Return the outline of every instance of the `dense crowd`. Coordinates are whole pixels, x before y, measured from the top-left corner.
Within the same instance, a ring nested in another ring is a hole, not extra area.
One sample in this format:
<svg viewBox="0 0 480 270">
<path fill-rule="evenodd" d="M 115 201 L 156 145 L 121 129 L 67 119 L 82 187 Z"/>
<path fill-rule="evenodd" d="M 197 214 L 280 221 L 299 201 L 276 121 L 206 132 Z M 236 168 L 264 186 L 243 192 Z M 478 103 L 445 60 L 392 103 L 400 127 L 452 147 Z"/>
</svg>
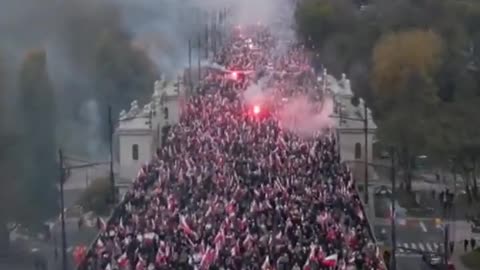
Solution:
<svg viewBox="0 0 480 270">
<path fill-rule="evenodd" d="M 84 270 L 115 269 L 240 269 L 382 269 L 375 248 L 368 235 L 367 224 L 349 169 L 341 163 L 334 137 L 329 130 L 320 130 L 308 138 L 298 136 L 295 132 L 283 129 L 276 116 L 282 99 L 297 95 L 307 95 L 320 100 L 322 94 L 316 84 L 317 79 L 308 63 L 308 57 L 300 46 L 291 46 L 285 51 L 275 51 L 276 41 L 264 27 L 237 29 L 224 49 L 214 58 L 225 70 L 209 70 L 198 88 L 199 94 L 188 98 L 179 122 L 171 128 L 165 143 L 151 162 L 142 167 L 118 211 L 101 230 L 99 238 L 81 266 Z M 243 91 L 260 79 L 265 80 L 267 87 L 276 89 L 277 98 L 260 109 L 244 101 Z"/>
</svg>

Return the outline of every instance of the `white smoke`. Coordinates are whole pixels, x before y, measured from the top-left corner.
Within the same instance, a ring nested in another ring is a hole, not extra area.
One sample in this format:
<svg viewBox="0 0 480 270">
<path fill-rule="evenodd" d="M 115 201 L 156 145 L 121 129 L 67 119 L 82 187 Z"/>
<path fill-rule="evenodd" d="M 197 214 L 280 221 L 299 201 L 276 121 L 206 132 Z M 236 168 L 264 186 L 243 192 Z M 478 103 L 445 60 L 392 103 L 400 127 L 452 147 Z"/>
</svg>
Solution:
<svg viewBox="0 0 480 270">
<path fill-rule="evenodd" d="M 294 3 L 290 0 L 185 0 L 181 1 L 165 0 L 105 0 L 112 3 L 120 8 L 124 24 L 130 31 L 137 43 L 142 44 L 150 57 L 154 61 L 161 72 L 167 75 L 174 74 L 188 66 L 188 39 L 192 40 L 192 47 L 196 48 L 198 37 L 205 39 L 206 28 L 211 29 L 212 25 L 218 23 L 218 13 L 227 9 L 227 20 L 230 24 L 239 25 L 250 25 L 260 23 L 269 27 L 279 40 L 279 49 L 295 39 L 293 28 L 294 19 L 293 15 L 295 8 Z M 191 54 L 194 64 L 199 53 L 203 56 L 205 52 L 194 49 Z M 221 30 L 220 26 L 216 25 L 216 29 Z"/>
<path fill-rule="evenodd" d="M 334 125 L 334 121 L 331 117 L 334 109 L 334 104 L 332 98 L 325 98 L 322 103 L 315 103 L 304 96 L 300 96 L 288 101 L 277 114 L 278 119 L 282 127 L 302 137 L 310 137 L 333 127 Z"/>
<path fill-rule="evenodd" d="M 98 104 L 96 100 L 89 100 L 83 104 L 80 109 L 80 115 L 81 119 L 84 123 L 84 127 L 85 129 L 84 133 L 86 137 L 83 141 L 85 143 L 86 151 L 88 156 L 98 156 L 98 153 L 106 153 L 107 148 L 102 140 L 102 135 L 101 131 L 102 127 L 100 117 L 107 114 L 101 114 Z"/>
</svg>

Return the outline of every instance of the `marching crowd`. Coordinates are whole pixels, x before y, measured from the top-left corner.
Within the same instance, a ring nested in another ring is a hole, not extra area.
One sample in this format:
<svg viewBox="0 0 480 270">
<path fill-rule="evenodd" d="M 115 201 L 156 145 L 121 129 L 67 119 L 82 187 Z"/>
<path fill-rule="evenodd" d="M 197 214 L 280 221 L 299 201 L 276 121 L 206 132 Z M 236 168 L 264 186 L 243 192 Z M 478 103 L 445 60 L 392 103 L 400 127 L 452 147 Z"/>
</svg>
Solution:
<svg viewBox="0 0 480 270">
<path fill-rule="evenodd" d="M 153 160 L 141 168 L 138 175 L 120 207 L 108 222 L 102 226 L 100 236 L 79 268 L 83 270 L 118 269 L 147 270 L 174 269 L 286 269 L 369 269 L 383 269 L 374 245 L 369 237 L 366 220 L 349 169 L 341 163 L 334 137 L 329 130 L 320 130 L 313 136 L 305 138 L 283 129 L 276 116 L 276 109 L 281 102 L 273 103 L 261 110 L 243 101 L 243 91 L 261 76 L 267 77 L 267 85 L 278 90 L 278 94 L 283 97 L 308 94 L 318 98 L 315 75 L 308 65 L 308 57 L 300 47 L 292 47 L 281 56 L 273 50 L 276 42 L 265 28 L 258 26 L 235 31 L 228 44 L 216 57 L 216 61 L 232 72 L 210 70 L 201 83 L 198 95 L 190 97 L 184 106 L 180 121 L 171 128 L 164 146 L 158 150 Z"/>
</svg>

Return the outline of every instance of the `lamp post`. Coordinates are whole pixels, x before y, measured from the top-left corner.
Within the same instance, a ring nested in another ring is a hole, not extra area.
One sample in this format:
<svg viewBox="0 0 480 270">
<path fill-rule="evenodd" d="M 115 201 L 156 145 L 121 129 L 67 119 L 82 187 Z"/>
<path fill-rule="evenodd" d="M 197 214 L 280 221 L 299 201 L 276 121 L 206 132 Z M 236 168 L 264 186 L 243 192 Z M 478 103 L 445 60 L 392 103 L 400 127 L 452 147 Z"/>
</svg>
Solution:
<svg viewBox="0 0 480 270">
<path fill-rule="evenodd" d="M 396 226 L 395 213 L 396 209 L 395 204 L 396 186 L 396 182 L 395 159 L 395 151 L 393 145 L 390 149 L 391 161 L 391 187 L 392 191 L 391 198 L 391 207 L 392 211 L 391 226 L 391 233 L 392 249 L 390 265 L 390 269 L 392 270 L 396 270 Z"/>
<path fill-rule="evenodd" d="M 116 195 L 115 182 L 113 170 L 113 138 L 114 130 L 112 116 L 112 108 L 110 105 L 108 108 L 108 115 L 109 135 L 109 150 L 110 154 L 109 171 L 109 176 L 111 192 L 111 203 L 115 205 L 116 199 Z"/>
<path fill-rule="evenodd" d="M 63 153 L 61 149 L 58 151 L 59 163 L 59 171 L 60 175 L 59 180 L 60 198 L 61 222 L 61 236 L 62 244 L 61 242 L 62 250 L 62 268 L 63 270 L 67 270 L 68 269 L 67 262 L 67 244 L 65 225 L 65 216 L 64 195 L 64 191 L 65 173 Z"/>
</svg>

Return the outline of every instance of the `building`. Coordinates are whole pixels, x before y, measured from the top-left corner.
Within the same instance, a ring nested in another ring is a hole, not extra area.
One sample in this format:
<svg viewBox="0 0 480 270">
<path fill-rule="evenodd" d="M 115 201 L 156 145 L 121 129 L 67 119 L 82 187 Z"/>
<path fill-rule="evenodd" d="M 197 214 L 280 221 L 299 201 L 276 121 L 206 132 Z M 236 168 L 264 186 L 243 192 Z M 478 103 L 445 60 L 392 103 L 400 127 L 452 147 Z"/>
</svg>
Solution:
<svg viewBox="0 0 480 270">
<path fill-rule="evenodd" d="M 162 134 L 165 134 L 169 127 L 179 121 L 180 113 L 180 103 L 182 95 L 182 86 L 180 82 L 168 82 L 164 80 L 160 80 L 155 82 L 153 95 L 151 101 L 142 107 L 136 101 L 132 101 L 129 111 L 122 111 L 119 116 L 119 123 L 115 133 L 117 141 L 116 184 L 122 194 L 136 176 L 139 167 L 149 161 L 154 154 L 154 151 L 162 144 Z"/>
<path fill-rule="evenodd" d="M 340 155 L 343 161 L 348 163 L 352 168 L 357 180 L 364 180 L 365 164 L 365 158 L 369 164 L 373 163 L 373 153 L 375 141 L 375 137 L 377 126 L 372 117 L 370 108 L 366 107 L 364 100 L 360 98 L 358 106 L 352 105 L 352 100 L 354 96 L 351 89 L 350 82 L 343 73 L 342 77 L 339 81 L 330 75 L 326 75 L 326 87 L 334 97 L 335 108 L 334 109 L 334 117 L 336 121 L 337 137 L 339 144 Z M 373 168 L 369 168 L 369 180 L 376 180 L 377 176 Z"/>
</svg>

